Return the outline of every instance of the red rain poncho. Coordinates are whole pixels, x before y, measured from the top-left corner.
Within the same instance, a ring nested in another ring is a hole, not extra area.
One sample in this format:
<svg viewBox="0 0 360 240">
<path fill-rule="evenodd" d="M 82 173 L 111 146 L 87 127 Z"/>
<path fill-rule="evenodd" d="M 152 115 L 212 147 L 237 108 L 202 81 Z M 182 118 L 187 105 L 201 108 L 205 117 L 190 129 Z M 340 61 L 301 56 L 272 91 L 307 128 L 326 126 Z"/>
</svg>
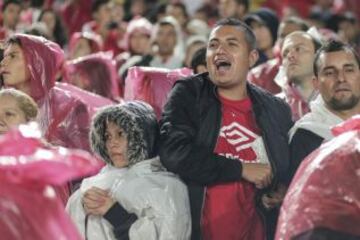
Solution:
<svg viewBox="0 0 360 240">
<path fill-rule="evenodd" d="M 282 206 L 277 228 L 276 239 L 295 239 L 299 240 L 310 239 L 340 239 L 360 239 L 360 189 L 359 185 L 360 181 L 360 115 L 332 129 L 337 136 L 328 142 L 323 144 L 315 151 L 308 156 L 301 164 L 290 186 Z"/>
<path fill-rule="evenodd" d="M 148 103 L 153 107 L 158 119 L 160 118 L 162 111 L 163 107 L 167 100 L 167 96 L 176 80 L 192 75 L 192 70 L 185 68 L 171 70 L 159 68 L 147 67 L 131 67 L 128 72 L 126 79 L 124 94 L 124 100 L 140 100 L 144 101 Z"/>
<path fill-rule="evenodd" d="M 116 65 L 115 60 L 112 59 L 112 53 L 108 52 L 100 52 L 98 53 L 92 54 L 69 61 L 66 62 L 65 67 L 65 72 L 64 76 L 63 81 L 74 85 L 80 84 L 88 91 L 92 92 L 107 98 L 114 100 L 119 98 L 119 92 L 118 79 L 116 71 Z M 81 83 L 77 82 L 81 80 Z"/>
<path fill-rule="evenodd" d="M 28 125 L 21 125 L 19 129 L 13 130 L 0 137 L 0 233 L 1 239 L 18 240 L 22 239 L 33 240 L 64 239 L 74 240 L 81 239 L 76 229 L 70 219 L 65 212 L 63 204 L 60 199 L 56 194 L 52 186 L 61 187 L 69 181 L 77 178 L 96 173 L 101 168 L 102 163 L 94 158 L 87 152 L 79 150 L 70 150 L 63 148 L 50 148 L 44 145 L 40 138 L 40 132 Z"/>
<path fill-rule="evenodd" d="M 36 101 L 39 106 L 39 123 L 47 140 L 51 143 L 66 147 L 84 149 L 90 151 L 88 136 L 89 126 L 92 115 L 96 112 L 97 108 L 107 105 L 112 104 L 111 100 L 102 97 L 82 90 L 64 83 L 55 83 L 56 75 L 60 70 L 64 61 L 64 54 L 61 48 L 57 44 L 40 37 L 22 34 L 14 34 L 20 41 L 28 67 L 30 71 L 30 81 L 31 95 Z"/>
</svg>

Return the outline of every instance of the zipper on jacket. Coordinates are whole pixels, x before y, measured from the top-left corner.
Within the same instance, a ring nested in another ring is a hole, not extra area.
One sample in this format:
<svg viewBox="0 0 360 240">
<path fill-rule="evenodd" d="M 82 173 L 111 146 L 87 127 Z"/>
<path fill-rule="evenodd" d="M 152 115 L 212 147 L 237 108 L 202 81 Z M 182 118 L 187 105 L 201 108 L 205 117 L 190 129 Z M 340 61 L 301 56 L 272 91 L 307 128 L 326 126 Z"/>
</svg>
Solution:
<svg viewBox="0 0 360 240">
<path fill-rule="evenodd" d="M 264 240 L 267 240 L 268 239 L 267 236 L 266 220 L 266 217 L 265 216 L 259 207 L 255 207 L 257 208 L 257 214 L 258 212 L 263 222 L 263 226 L 264 236 L 265 237 Z M 261 202 L 261 199 L 260 200 Z"/>
<path fill-rule="evenodd" d="M 273 177 L 274 178 L 272 179 L 277 181 L 276 174 L 277 170 L 275 166 L 274 161 L 270 153 L 269 148 L 267 142 L 267 135 L 266 131 L 262 130 L 262 132 L 263 140 L 266 152 L 268 156 L 269 162 L 270 163 Z"/>
<path fill-rule="evenodd" d="M 207 188 L 205 185 L 203 193 L 203 197 L 202 204 L 200 212 L 201 216 L 200 214 L 200 239 L 203 239 L 203 229 L 202 225 L 203 221 L 203 213 L 206 196 Z"/>
<path fill-rule="evenodd" d="M 217 89 L 215 85 L 213 88 L 213 93 L 215 97 L 218 102 L 217 102 L 219 105 L 219 110 L 220 110 L 218 114 L 217 113 L 217 118 L 220 118 L 219 123 L 217 127 L 218 134 L 216 140 L 211 147 L 212 147 L 212 149 L 213 153 L 217 145 L 219 139 L 219 135 L 222 124 L 223 108 L 223 106 L 219 98 L 218 97 L 216 90 Z"/>
<path fill-rule="evenodd" d="M 256 123 L 261 130 L 263 141 L 265 148 L 266 153 L 271 167 L 273 177 L 272 182 L 277 181 L 276 176 L 277 169 L 276 169 L 274 161 L 270 151 L 269 152 L 269 147 L 267 143 L 268 139 L 267 138 L 267 131 L 264 127 L 263 124 L 260 124 L 257 117 L 256 118 L 256 113 L 254 109 L 254 104 L 253 107 L 253 112 L 255 120 Z M 256 209 L 263 221 L 264 226 L 265 240 L 268 239 L 267 234 L 267 223 L 265 215 L 262 210 L 261 204 L 262 206 L 262 195 L 258 195 L 260 194 L 258 193 L 255 195 L 259 196 L 260 206 L 255 204 Z M 250 92 L 250 97 L 252 101 L 255 100 L 257 105 L 263 105 L 258 101 L 256 101 L 256 97 Z M 261 109 L 260 107 L 260 111 L 263 111 L 262 107 Z M 258 109 L 257 114 L 259 114 L 259 110 Z"/>
</svg>

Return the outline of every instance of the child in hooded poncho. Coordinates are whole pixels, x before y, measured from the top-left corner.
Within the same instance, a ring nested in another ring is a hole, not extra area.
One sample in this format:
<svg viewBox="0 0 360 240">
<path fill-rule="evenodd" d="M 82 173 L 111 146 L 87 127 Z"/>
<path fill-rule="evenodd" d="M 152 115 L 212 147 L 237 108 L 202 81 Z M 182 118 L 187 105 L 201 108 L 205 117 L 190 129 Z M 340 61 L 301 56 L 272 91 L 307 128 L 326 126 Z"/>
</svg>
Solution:
<svg viewBox="0 0 360 240">
<path fill-rule="evenodd" d="M 191 231 L 191 219 L 186 186 L 173 174 L 165 171 L 161 165 L 157 153 L 157 142 L 159 134 L 159 128 L 154 111 L 149 105 L 139 101 L 135 101 L 108 107 L 99 111 L 93 120 L 90 133 L 91 148 L 106 162 L 106 166 L 97 175 L 84 180 L 79 190 L 74 193 L 69 200 L 67 210 L 83 236 L 90 239 L 189 239 Z"/>
</svg>

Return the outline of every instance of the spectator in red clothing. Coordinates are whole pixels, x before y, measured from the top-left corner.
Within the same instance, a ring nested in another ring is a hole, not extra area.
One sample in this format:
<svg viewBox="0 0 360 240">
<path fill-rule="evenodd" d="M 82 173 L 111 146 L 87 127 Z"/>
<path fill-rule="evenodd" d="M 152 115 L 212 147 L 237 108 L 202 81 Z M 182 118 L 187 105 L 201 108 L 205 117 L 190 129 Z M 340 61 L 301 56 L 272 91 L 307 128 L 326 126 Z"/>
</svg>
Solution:
<svg viewBox="0 0 360 240">
<path fill-rule="evenodd" d="M 283 86 L 284 97 L 292 109 L 293 119 L 297 120 L 309 111 L 309 102 L 317 96 L 317 92 L 314 88 L 313 82 L 314 78 L 313 68 L 312 68 L 316 50 L 322 45 L 316 39 L 306 32 L 296 31 L 287 36 L 284 40 L 281 53 L 282 55 L 282 64 L 284 72 L 284 78 L 285 86 Z"/>
<path fill-rule="evenodd" d="M 7 0 L 3 3 L 2 10 L 2 25 L 0 29 L 0 40 L 3 40 L 10 36 L 11 34 L 15 32 L 19 19 L 22 8 L 21 1 L 17 0 Z"/>
<path fill-rule="evenodd" d="M 94 32 L 100 35 L 102 39 L 104 44 L 103 46 L 103 50 L 107 51 L 112 51 L 114 55 L 118 54 L 123 51 L 119 46 L 119 34 L 117 30 L 117 24 L 113 24 L 112 18 L 112 14 L 111 7 L 112 9 L 112 4 L 110 0 L 95 0 L 92 5 L 92 13 L 93 21 L 89 22 L 84 25 L 82 30 L 86 32 Z"/>
<path fill-rule="evenodd" d="M 258 56 L 254 34 L 248 26 L 238 19 L 231 18 L 221 20 L 215 25 L 210 34 L 207 47 L 206 58 L 208 72 L 191 76 L 175 83 L 164 108 L 161 121 L 160 159 L 167 169 L 176 173 L 184 180 L 188 187 L 192 214 L 192 239 L 205 239 L 209 240 L 226 239 L 247 239 L 256 240 L 273 239 L 278 209 L 261 201 L 262 197 L 277 189 L 279 185 L 288 179 L 287 172 L 290 160 L 287 133 L 292 125 L 290 108 L 286 103 L 246 81 L 249 69 L 256 63 Z M 272 194 L 268 196 L 272 201 Z"/>
<path fill-rule="evenodd" d="M 64 62 L 64 54 L 59 45 L 44 38 L 23 34 L 14 34 L 7 42 L 5 46 L 4 57 L 1 63 L 1 70 L 5 88 L 15 88 L 28 94 L 35 100 L 39 107 L 39 123 L 44 136 L 51 144 L 74 148 L 80 148 L 90 151 L 88 139 L 89 124 L 91 116 L 95 113 L 96 109 L 106 104 L 111 104 L 111 101 L 94 94 L 88 93 L 70 85 L 56 82 L 56 78 L 58 75 Z"/>
<path fill-rule="evenodd" d="M 281 55 L 280 51 L 284 38 L 290 33 L 298 30 L 303 31 L 307 31 L 308 27 L 305 21 L 297 17 L 291 17 L 284 20 L 280 23 L 277 35 L 277 42 L 274 47 L 273 51 L 274 51 L 276 57 L 267 61 L 264 63 L 250 70 L 248 76 L 248 80 L 252 83 L 257 85 L 265 89 L 274 94 L 281 93 L 281 88 L 274 80 L 278 72 L 279 68 L 281 64 Z"/>
<path fill-rule="evenodd" d="M 61 10 L 61 15 L 64 22 L 64 26 L 65 26 L 67 30 L 68 36 L 71 36 L 74 32 L 78 32 L 82 30 L 83 25 L 87 22 L 91 20 L 91 4 L 89 4 L 89 0 L 73 0 L 69 1 L 66 1 L 64 5 Z"/>
</svg>

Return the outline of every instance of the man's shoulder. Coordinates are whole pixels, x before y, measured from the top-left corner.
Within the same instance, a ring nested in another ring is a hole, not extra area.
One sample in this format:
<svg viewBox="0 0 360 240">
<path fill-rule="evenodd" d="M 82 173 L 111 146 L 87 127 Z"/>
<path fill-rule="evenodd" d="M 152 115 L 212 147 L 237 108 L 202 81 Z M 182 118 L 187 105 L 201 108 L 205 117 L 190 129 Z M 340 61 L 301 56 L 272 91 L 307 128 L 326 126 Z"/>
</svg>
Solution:
<svg viewBox="0 0 360 240">
<path fill-rule="evenodd" d="M 209 73 L 201 73 L 203 74 L 198 74 L 190 76 L 180 79 L 179 80 L 175 82 L 174 87 L 178 88 L 177 89 L 181 88 L 187 91 L 191 91 L 188 93 L 193 93 L 201 91 L 205 89 L 210 89 L 213 84 L 212 83 L 209 79 L 208 74 Z"/>
<path fill-rule="evenodd" d="M 277 106 L 277 105 L 285 107 L 288 107 L 288 105 L 283 99 L 278 96 L 276 96 L 266 90 L 263 89 L 252 84 L 248 84 L 248 88 L 255 99 L 256 100 L 266 105 L 273 105 Z"/>
<path fill-rule="evenodd" d="M 306 140 L 312 139 L 321 141 L 325 140 L 322 137 L 311 131 L 303 128 L 298 128 L 295 133 L 294 136 L 295 139 L 308 139 Z"/>
<path fill-rule="evenodd" d="M 208 73 L 206 72 L 204 73 L 202 73 L 189 76 L 181 79 L 176 82 L 177 83 L 182 83 L 182 84 L 195 87 L 195 86 L 199 86 L 208 83 L 209 81 Z"/>
<path fill-rule="evenodd" d="M 291 149 L 303 151 L 305 155 L 307 155 L 314 150 L 320 146 L 324 140 L 324 138 L 309 130 L 301 128 L 298 128 L 295 132 L 290 142 Z"/>
</svg>

